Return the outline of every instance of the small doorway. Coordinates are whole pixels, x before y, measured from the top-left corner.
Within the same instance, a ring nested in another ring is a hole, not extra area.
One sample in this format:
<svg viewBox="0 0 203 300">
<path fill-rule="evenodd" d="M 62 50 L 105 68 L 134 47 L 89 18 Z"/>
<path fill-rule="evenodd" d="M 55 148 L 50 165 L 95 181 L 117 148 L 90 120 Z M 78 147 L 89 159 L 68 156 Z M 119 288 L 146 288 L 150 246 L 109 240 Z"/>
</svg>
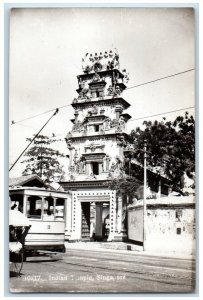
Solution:
<svg viewBox="0 0 203 300">
<path fill-rule="evenodd" d="M 82 240 L 90 240 L 90 202 L 83 202 L 81 203 L 82 213 L 82 225 L 81 236 Z"/>
</svg>

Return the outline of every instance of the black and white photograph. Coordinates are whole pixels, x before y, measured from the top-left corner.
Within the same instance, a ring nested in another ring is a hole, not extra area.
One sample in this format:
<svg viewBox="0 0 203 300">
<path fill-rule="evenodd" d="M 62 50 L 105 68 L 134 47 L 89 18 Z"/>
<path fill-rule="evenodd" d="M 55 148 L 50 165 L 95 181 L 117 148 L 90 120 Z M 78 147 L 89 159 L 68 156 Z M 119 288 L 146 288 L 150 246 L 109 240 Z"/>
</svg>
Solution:
<svg viewBox="0 0 203 300">
<path fill-rule="evenodd" d="M 196 76 L 195 38 L 196 11 L 192 5 L 176 7 L 118 6 L 72 6 L 63 7 L 15 7 L 9 10 L 9 198 L 8 204 L 9 225 L 9 290 L 14 296 L 24 293 L 35 293 L 94 294 L 106 294 L 175 293 L 190 295 L 197 289 L 196 251 L 197 235 L 195 173 L 195 93 Z"/>
</svg>

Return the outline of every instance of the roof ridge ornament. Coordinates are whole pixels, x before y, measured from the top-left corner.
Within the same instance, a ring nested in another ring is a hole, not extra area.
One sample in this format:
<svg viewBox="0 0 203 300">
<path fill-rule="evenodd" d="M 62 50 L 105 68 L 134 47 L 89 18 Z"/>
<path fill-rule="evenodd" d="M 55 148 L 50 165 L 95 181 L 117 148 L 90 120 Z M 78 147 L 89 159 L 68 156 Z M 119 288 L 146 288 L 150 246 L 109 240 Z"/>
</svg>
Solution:
<svg viewBox="0 0 203 300">
<path fill-rule="evenodd" d="M 119 55 L 116 49 L 114 52 L 111 49 L 108 54 L 107 50 L 106 52 L 105 50 L 104 55 L 101 51 L 98 55 L 97 51 L 94 55 L 92 53 L 88 53 L 88 51 L 82 59 L 82 68 L 83 72 L 88 74 L 89 73 L 107 70 L 114 69 L 120 69 L 119 56 Z"/>
</svg>

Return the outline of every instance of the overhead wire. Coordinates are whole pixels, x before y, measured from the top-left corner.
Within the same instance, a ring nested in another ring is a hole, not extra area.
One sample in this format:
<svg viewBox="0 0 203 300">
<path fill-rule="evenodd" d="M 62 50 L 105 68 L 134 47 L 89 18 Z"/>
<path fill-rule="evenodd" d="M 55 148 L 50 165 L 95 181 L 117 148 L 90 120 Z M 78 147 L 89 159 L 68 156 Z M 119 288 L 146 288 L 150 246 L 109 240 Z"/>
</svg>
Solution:
<svg viewBox="0 0 203 300">
<path fill-rule="evenodd" d="M 173 110 L 165 112 L 160 113 L 158 114 L 150 115 L 143 117 L 131 119 L 127 122 L 133 121 L 145 119 L 151 117 L 160 116 L 158 115 L 163 115 L 176 112 L 185 110 L 190 109 L 196 108 L 193 106 L 189 107 L 186 107 L 181 109 Z"/>
<path fill-rule="evenodd" d="M 167 76 L 161 77 L 157 79 L 143 83 L 136 85 L 126 88 L 126 90 L 127 90 L 138 87 L 148 84 L 152 83 L 165 79 L 180 75 L 188 72 L 194 71 L 196 69 L 192 68 L 194 69 L 189 69 L 184 71 L 172 74 Z"/>
<path fill-rule="evenodd" d="M 39 134 L 44 128 L 53 117 L 58 113 L 59 109 L 57 108 L 54 113 L 46 122 L 40 129 L 37 133 L 31 140 L 30 142 L 26 147 L 21 153 L 9 169 L 9 173 L 10 172 L 22 156 L 31 144 L 36 138 Z"/>
<path fill-rule="evenodd" d="M 189 69 L 184 71 L 172 74 L 167 76 L 161 77 L 151 81 L 149 81 L 136 85 L 126 88 L 125 91 L 131 89 L 139 87 L 145 85 L 157 82 L 158 81 L 162 80 L 176 76 L 189 72 L 196 70 L 193 68 L 194 69 Z M 55 108 L 49 110 L 33 116 L 28 117 L 24 119 L 17 121 L 12 120 L 10 125 L 14 125 L 21 122 L 46 114 L 55 110 L 57 109 Z M 70 104 L 66 104 L 68 105 L 64 105 L 57 108 L 59 109 L 64 108 L 72 105 Z M 181 109 L 176 111 L 184 110 L 185 108 Z M 154 115 L 152 116 L 157 116 L 155 115 Z"/>
</svg>

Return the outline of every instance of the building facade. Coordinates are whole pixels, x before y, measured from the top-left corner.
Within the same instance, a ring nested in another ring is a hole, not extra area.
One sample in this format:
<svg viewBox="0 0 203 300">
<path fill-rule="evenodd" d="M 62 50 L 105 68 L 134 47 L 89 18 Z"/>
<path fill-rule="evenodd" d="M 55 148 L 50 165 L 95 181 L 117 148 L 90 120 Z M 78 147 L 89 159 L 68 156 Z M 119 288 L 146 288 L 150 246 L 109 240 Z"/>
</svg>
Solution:
<svg viewBox="0 0 203 300">
<path fill-rule="evenodd" d="M 69 176 L 68 181 L 60 182 L 64 189 L 69 192 L 70 202 L 70 208 L 66 210 L 69 217 L 69 221 L 66 227 L 66 233 L 67 239 L 74 240 L 86 240 L 90 239 L 99 240 L 124 240 L 127 238 L 126 227 L 126 197 L 122 197 L 114 190 L 109 187 L 111 180 L 123 174 L 124 158 L 125 150 L 130 147 L 126 130 L 127 122 L 131 117 L 126 111 L 130 105 L 122 96 L 123 91 L 125 90 L 128 77 L 125 69 L 121 71 L 120 67 L 118 54 L 111 51 L 103 54 L 86 54 L 82 61 L 82 73 L 77 76 L 78 83 L 77 96 L 72 103 L 74 110 L 74 118 L 71 120 L 73 124 L 72 129 L 67 133 L 66 141 L 69 152 Z"/>
</svg>

